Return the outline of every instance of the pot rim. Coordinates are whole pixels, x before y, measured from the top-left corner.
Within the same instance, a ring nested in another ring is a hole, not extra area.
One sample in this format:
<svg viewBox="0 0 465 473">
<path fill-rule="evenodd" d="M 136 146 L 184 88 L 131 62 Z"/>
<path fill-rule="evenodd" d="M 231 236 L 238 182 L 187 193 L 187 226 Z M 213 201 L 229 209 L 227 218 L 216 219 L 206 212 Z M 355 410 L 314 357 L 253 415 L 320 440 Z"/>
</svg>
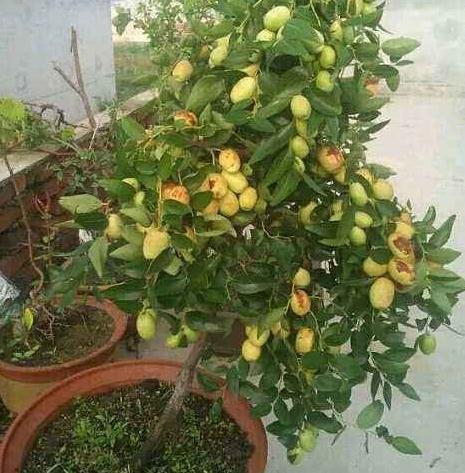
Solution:
<svg viewBox="0 0 465 473">
<path fill-rule="evenodd" d="M 18 415 L 9 428 L 0 447 L 0 470 L 4 473 L 18 473 L 28 450 L 34 441 L 40 428 L 52 421 L 59 412 L 66 408 L 73 399 L 78 396 L 96 394 L 106 392 L 119 387 L 137 384 L 146 380 L 155 379 L 173 384 L 182 366 L 181 362 L 159 359 L 141 359 L 106 364 L 80 372 L 58 383 L 47 390 Z M 205 393 L 195 379 L 191 392 L 212 400 L 223 397 L 223 409 L 241 429 L 254 450 L 247 464 L 247 473 L 264 473 L 266 465 L 268 452 L 267 438 L 263 424 L 260 419 L 254 418 L 250 415 L 250 404 L 244 398 L 235 396 L 232 392 L 226 389 L 219 393 Z"/>
<path fill-rule="evenodd" d="M 126 332 L 128 323 L 128 319 L 125 313 L 121 310 L 112 302 L 107 299 L 99 301 L 93 296 L 78 299 L 81 305 L 99 309 L 103 311 L 113 319 L 113 329 L 111 337 L 101 346 L 87 355 L 64 363 L 48 365 L 47 366 L 29 367 L 20 366 L 0 360 L 0 375 L 12 380 L 31 382 L 43 382 L 54 381 L 62 378 L 61 372 L 66 371 L 72 371 L 78 369 L 83 365 L 89 364 L 90 366 L 102 356 L 113 350 L 115 346 L 124 336 Z M 43 380 L 39 378 L 48 378 Z"/>
</svg>

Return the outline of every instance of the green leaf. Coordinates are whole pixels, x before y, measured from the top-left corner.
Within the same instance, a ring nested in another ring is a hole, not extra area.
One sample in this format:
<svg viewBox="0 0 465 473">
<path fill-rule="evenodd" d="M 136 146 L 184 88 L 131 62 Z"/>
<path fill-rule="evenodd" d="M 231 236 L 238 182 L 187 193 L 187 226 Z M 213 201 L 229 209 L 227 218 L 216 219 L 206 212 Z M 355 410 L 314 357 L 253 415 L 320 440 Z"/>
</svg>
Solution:
<svg viewBox="0 0 465 473">
<path fill-rule="evenodd" d="M 321 412 L 317 411 L 309 412 L 307 416 L 311 425 L 325 431 L 326 432 L 332 434 L 336 434 L 342 429 L 342 425 L 333 417 L 331 418 Z"/>
<path fill-rule="evenodd" d="M 81 227 L 87 230 L 96 230 L 101 231 L 105 229 L 107 225 L 108 221 L 106 216 L 100 212 L 92 212 L 88 213 L 81 213 L 75 214 L 74 221 L 77 224 Z"/>
<path fill-rule="evenodd" d="M 209 205 L 212 200 L 213 196 L 212 192 L 208 191 L 204 191 L 206 192 L 199 192 L 193 195 L 191 202 L 191 205 L 194 210 L 200 211 L 204 209 Z"/>
<path fill-rule="evenodd" d="M 328 354 L 320 352 L 314 351 L 305 355 L 304 356 L 302 362 L 303 366 L 308 369 L 321 369 L 327 366 L 328 360 Z"/>
<path fill-rule="evenodd" d="M 422 453 L 415 443 L 410 439 L 406 437 L 402 436 L 398 436 L 391 439 L 390 443 L 393 447 L 401 453 L 411 455 L 421 455 Z"/>
<path fill-rule="evenodd" d="M 415 348 L 402 347 L 397 348 L 392 348 L 383 353 L 383 357 L 389 361 L 400 363 L 402 363 L 410 359 L 416 352 Z"/>
<path fill-rule="evenodd" d="M 428 254 L 428 259 L 439 264 L 447 265 L 451 263 L 461 256 L 461 252 L 452 249 L 446 248 L 439 248 L 427 252 L 427 256 Z"/>
<path fill-rule="evenodd" d="M 402 394 L 403 394 L 407 397 L 413 400 L 419 401 L 421 400 L 415 389 L 410 385 L 407 383 L 401 383 L 396 386 Z"/>
<path fill-rule="evenodd" d="M 88 254 L 90 260 L 95 270 L 100 278 L 104 277 L 103 276 L 104 266 L 107 258 L 108 252 L 108 240 L 104 237 L 98 237 L 94 241 L 89 249 Z"/>
<path fill-rule="evenodd" d="M 258 418 L 267 416 L 271 412 L 272 408 L 271 404 L 267 402 L 263 402 L 265 403 L 258 404 L 250 409 L 250 412 L 252 416 Z"/>
<path fill-rule="evenodd" d="M 341 376 L 350 380 L 351 379 L 362 377 L 364 375 L 364 371 L 354 358 L 347 355 L 339 354 L 332 357 L 331 363 Z"/>
<path fill-rule="evenodd" d="M 449 239 L 456 219 L 455 214 L 446 220 L 434 233 L 430 238 L 428 244 L 434 248 L 439 248 L 445 245 Z"/>
<path fill-rule="evenodd" d="M 284 200 L 292 194 L 297 188 L 301 179 L 301 175 L 293 168 L 292 168 L 279 180 L 272 194 L 272 197 L 270 203 L 271 206 L 277 206 Z"/>
<path fill-rule="evenodd" d="M 197 331 L 206 332 L 223 332 L 225 329 L 224 320 L 215 315 L 202 312 L 198 311 L 191 311 L 186 314 L 185 320 L 187 325 L 192 329 Z"/>
<path fill-rule="evenodd" d="M 419 47 L 421 43 L 414 39 L 403 37 L 386 40 L 382 44 L 382 49 L 384 53 L 391 57 L 400 58 L 412 52 Z"/>
<path fill-rule="evenodd" d="M 282 307 L 273 309 L 271 311 L 267 312 L 260 317 L 258 322 L 258 326 L 261 331 L 265 329 L 270 328 L 275 324 L 281 321 L 287 310 L 287 305 Z"/>
<path fill-rule="evenodd" d="M 214 101 L 221 95 L 224 89 L 224 83 L 220 76 L 207 75 L 198 80 L 192 89 L 191 93 L 187 101 L 186 106 L 187 109 L 195 113 L 200 113 L 206 105 Z"/>
<path fill-rule="evenodd" d="M 139 246 L 131 244 L 126 244 L 116 249 L 108 255 L 113 258 L 118 259 L 129 262 L 135 261 L 143 258 L 142 248 Z"/>
<path fill-rule="evenodd" d="M 340 389 L 342 382 L 340 379 L 328 373 L 329 374 L 324 374 L 316 376 L 314 380 L 314 387 L 318 390 L 322 392 L 330 392 L 337 391 Z"/>
<path fill-rule="evenodd" d="M 293 124 L 291 123 L 284 127 L 275 135 L 265 140 L 263 140 L 255 150 L 249 161 L 250 165 L 256 164 L 271 155 L 274 155 L 284 147 L 288 145 L 288 141 L 293 133 Z"/>
<path fill-rule="evenodd" d="M 110 195 L 119 199 L 122 201 L 128 201 L 134 197 L 135 191 L 134 187 L 118 179 L 100 179 L 98 182 Z"/>
<path fill-rule="evenodd" d="M 98 198 L 92 195 L 88 194 L 79 194 L 81 195 L 64 196 L 59 199 L 59 203 L 63 208 L 67 210 L 73 214 L 82 213 L 89 213 L 101 209 L 102 203 Z"/>
<path fill-rule="evenodd" d="M 216 379 L 209 375 L 198 370 L 197 375 L 197 380 L 203 389 L 205 391 L 209 393 L 215 392 L 219 390 L 221 386 L 217 379 Z"/>
<path fill-rule="evenodd" d="M 140 124 L 132 117 L 123 117 L 120 121 L 121 128 L 128 137 L 134 140 L 138 141 L 143 140 L 146 136 L 144 127 Z"/>
<path fill-rule="evenodd" d="M 360 413 L 357 418 L 357 426 L 362 429 L 366 430 L 378 424 L 382 417 L 384 412 L 384 406 L 381 401 L 377 400 L 372 403 L 363 409 Z"/>
<path fill-rule="evenodd" d="M 152 222 L 150 215 L 147 210 L 143 207 L 139 206 L 139 207 L 126 208 L 122 208 L 120 211 L 122 214 L 130 218 L 136 222 L 146 227 L 150 226 Z"/>
<path fill-rule="evenodd" d="M 313 108 L 317 111 L 324 115 L 331 117 L 339 116 L 342 112 L 341 97 L 341 91 L 337 86 L 331 94 L 326 93 L 318 89 L 313 85 L 311 89 L 310 88 L 309 98 Z"/>
<path fill-rule="evenodd" d="M 354 226 L 355 219 L 355 215 L 356 209 L 350 205 L 344 213 L 338 226 L 336 238 L 340 240 L 346 239 Z"/>
<path fill-rule="evenodd" d="M 163 202 L 163 211 L 165 215 L 174 215 L 181 216 L 186 215 L 191 213 L 191 211 L 190 207 L 178 201 L 169 199 Z"/>
<path fill-rule="evenodd" d="M 261 282 L 241 283 L 235 282 L 237 283 L 233 283 L 233 287 L 239 294 L 250 295 L 255 294 L 266 291 L 270 289 L 274 286 L 274 282 Z"/>
</svg>

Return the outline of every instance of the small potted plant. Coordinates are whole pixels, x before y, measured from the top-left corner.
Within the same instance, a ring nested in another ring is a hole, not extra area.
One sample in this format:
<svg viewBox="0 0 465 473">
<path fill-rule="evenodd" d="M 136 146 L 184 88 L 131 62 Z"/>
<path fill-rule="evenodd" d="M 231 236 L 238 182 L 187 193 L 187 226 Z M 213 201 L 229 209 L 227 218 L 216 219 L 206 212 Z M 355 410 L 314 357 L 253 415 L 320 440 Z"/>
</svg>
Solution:
<svg viewBox="0 0 465 473">
<path fill-rule="evenodd" d="M 47 271 L 71 291 L 82 283 L 82 279 L 75 279 L 75 274 L 82 274 L 83 267 L 77 266 L 59 269 L 52 266 L 50 252 L 44 255 L 46 269 L 37 261 L 28 208 L 18 188 L 9 159 L 10 153 L 36 146 L 38 141 L 43 142 L 50 138 L 53 131 L 47 123 L 21 103 L 13 99 L 3 98 L 0 102 L 0 151 L 1 159 L 10 173 L 10 182 L 14 188 L 26 232 L 30 263 L 36 279 L 27 298 L 17 299 L 2 309 L 2 322 L 0 330 L 0 393 L 6 407 L 13 412 L 18 412 L 52 384 L 83 369 L 94 366 L 110 358 L 118 342 L 124 335 L 127 324 L 125 314 L 108 301 L 98 301 L 93 297 L 71 300 L 54 301 L 46 293 L 44 284 L 47 277 Z M 47 223 L 46 247 L 50 250 L 52 235 L 50 225 L 49 204 L 46 199 L 34 198 L 34 204 Z"/>
<path fill-rule="evenodd" d="M 383 4 L 355 0 L 271 1 L 219 2 L 219 23 L 212 28 L 196 22 L 191 26 L 198 46 L 191 59 L 182 57 L 173 67 L 170 79 L 160 94 L 160 123 L 147 130 L 127 119 L 121 123 L 114 177 L 102 182 L 111 198 L 98 202 L 86 195 L 74 199 L 75 218 L 106 227 L 87 250 L 96 274 L 115 285 L 104 293 L 137 315 L 136 326 L 142 340 L 156 337 L 158 318 L 165 318 L 172 327 L 165 344 L 170 348 L 194 344 L 183 368 L 143 360 L 95 369 L 78 375 L 45 395 L 14 424 L 5 442 L 1 466 L 6 473 L 12 473 L 25 461 L 25 473 L 30 473 L 38 458 L 46 458 L 46 439 L 63 428 L 63 418 L 38 433 L 37 429 L 57 413 L 49 405 L 57 399 L 60 410 L 68 406 L 65 419 L 76 411 L 75 396 L 107 394 L 124 385 L 138 396 L 140 383 L 147 379 L 175 382 L 174 392 L 160 416 L 147 416 L 144 440 L 138 437 L 134 457 L 124 451 L 112 471 L 130 463 L 133 471 L 147 471 L 161 459 L 171 458 L 164 434 L 173 430 L 184 400 L 188 397 L 197 363 L 208 356 L 205 333 L 224 331 L 231 321 L 223 313 L 236 314 L 246 333 L 241 356 L 222 368 L 227 388 L 201 370 L 196 378 L 204 390 L 222 392 L 227 413 L 232 393 L 245 397 L 251 404 L 241 425 L 261 459 L 267 444 L 258 438 L 254 420 L 273 413 L 276 419 L 266 427 L 285 446 L 290 463 L 297 464 L 314 448 L 322 431 L 338 438 L 350 427 L 344 417 L 358 384 L 368 385 L 372 400 L 358 414 L 355 426 L 404 454 L 421 454 L 419 447 L 403 433 L 391 432 L 382 417 L 395 389 L 414 401 L 420 397 L 407 381 L 408 361 L 420 351 L 429 356 L 437 348 L 433 332 L 450 321 L 452 310 L 465 286 L 463 278 L 444 267 L 460 254 L 446 247 L 455 217 L 436 227 L 434 207 L 421 219 L 395 196 L 389 168 L 367 161 L 366 144 L 385 126 L 380 111 L 389 98 L 377 95 L 379 81 L 395 91 L 399 84 L 399 69 L 419 43 L 407 38 L 380 40 Z M 89 470 L 91 458 L 67 444 L 55 449 L 66 456 L 52 455 L 41 469 L 79 457 L 80 470 Z M 199 450 L 193 471 L 204 471 L 211 458 Z M 242 464 L 242 471 L 264 472 L 263 460 L 253 469 Z M 416 333 L 416 343 L 409 343 L 405 333 Z M 423 315 L 412 317 L 411 308 L 418 307 Z M 96 402 L 94 396 L 83 399 L 84 405 Z M 178 428 L 183 432 L 190 430 L 183 420 Z M 208 59 L 198 53 L 208 47 Z M 116 422 L 129 419 L 116 413 Z M 98 471 L 110 471 L 107 463 Z"/>
</svg>

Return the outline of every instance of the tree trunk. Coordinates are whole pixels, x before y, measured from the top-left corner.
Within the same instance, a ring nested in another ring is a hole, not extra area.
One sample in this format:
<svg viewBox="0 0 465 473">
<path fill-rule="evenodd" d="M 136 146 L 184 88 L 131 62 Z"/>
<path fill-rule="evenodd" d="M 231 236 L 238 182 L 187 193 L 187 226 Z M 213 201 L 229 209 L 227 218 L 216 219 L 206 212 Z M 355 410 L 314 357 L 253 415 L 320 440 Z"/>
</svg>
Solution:
<svg viewBox="0 0 465 473">
<path fill-rule="evenodd" d="M 193 346 L 181 369 L 176 382 L 174 392 L 163 412 L 155 427 L 146 440 L 135 458 L 134 465 L 134 473 L 140 473 L 150 460 L 156 447 L 159 445 L 161 438 L 165 431 L 176 419 L 190 390 L 196 369 L 202 355 L 206 340 L 206 333 L 201 333 L 197 341 Z"/>
</svg>

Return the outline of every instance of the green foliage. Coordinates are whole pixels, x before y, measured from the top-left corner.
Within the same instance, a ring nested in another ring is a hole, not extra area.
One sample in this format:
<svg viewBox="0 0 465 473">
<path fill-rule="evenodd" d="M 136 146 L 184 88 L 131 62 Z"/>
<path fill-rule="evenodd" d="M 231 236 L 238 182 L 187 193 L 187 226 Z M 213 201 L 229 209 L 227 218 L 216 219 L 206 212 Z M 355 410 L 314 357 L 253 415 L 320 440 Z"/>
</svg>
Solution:
<svg viewBox="0 0 465 473">
<path fill-rule="evenodd" d="M 394 408 L 393 390 L 415 401 L 420 397 L 406 380 L 416 348 L 408 344 L 407 331 L 429 332 L 451 323 L 451 314 L 465 283 L 460 276 L 444 267 L 460 255 L 445 246 L 451 235 L 454 216 L 437 228 L 434 207 L 421 219 L 395 196 L 388 178 L 395 173 L 385 166 L 366 162 L 366 144 L 389 123 L 382 118 L 382 108 L 389 100 L 377 90 L 379 81 L 393 91 L 398 88 L 405 55 L 412 53 L 419 43 L 405 38 L 384 40 L 381 23 L 384 5 L 374 2 L 375 11 L 360 15 L 351 0 L 289 2 L 219 1 L 213 23 L 191 21 L 189 49 L 169 60 L 170 69 L 179 58 L 190 58 L 180 81 L 173 75 L 164 78 L 157 107 L 157 123 L 146 130 L 133 120 L 118 120 L 114 131 L 115 167 L 102 183 L 108 194 L 103 205 L 90 206 L 86 227 L 95 230 L 96 240 L 80 252 L 81 280 L 90 281 L 98 295 L 98 275 L 115 284 L 101 295 L 110 298 L 127 311 L 136 314 L 148 304 L 171 324 L 170 347 L 187 344 L 181 326 L 196 331 L 228 331 L 232 313 L 248 329 L 241 356 L 225 373 L 228 388 L 250 399 L 253 416 L 262 417 L 273 412 L 278 419 L 267 427 L 291 453 L 296 451 L 300 435 L 310 426 L 338 436 L 345 430 L 344 412 L 350 407 L 354 388 L 368 381 L 372 401 L 357 417 L 358 427 L 378 436 L 402 453 L 417 454 L 420 450 L 407 438 L 393 436 L 380 423 L 386 408 Z M 276 4 L 291 6 L 291 20 L 269 41 L 255 40 L 264 25 L 263 16 Z M 173 42 L 173 23 L 164 33 L 158 21 L 166 15 L 173 21 L 182 6 L 161 2 L 161 18 L 144 18 L 154 43 L 158 35 Z M 102 225 L 110 212 L 120 217 L 124 230 L 104 244 Z M 295 95 L 302 95 L 312 105 L 309 119 L 297 118 L 289 105 Z M 297 161 L 290 143 L 297 135 L 305 140 L 310 153 Z M 300 267 L 310 271 L 311 285 L 297 289 L 292 281 Z M 321 61 L 322 45 L 333 47 L 337 61 Z M 76 197 L 82 202 L 65 201 L 71 211 L 82 210 L 84 196 Z M 54 289 L 72 298 L 76 284 Z M 373 276 L 365 264 L 369 256 L 376 270 Z M 79 212 L 73 222 L 85 226 Z M 144 13 L 153 5 L 150 1 L 139 11 Z M 366 214 L 359 229 L 359 212 Z M 410 309 L 421 309 L 415 319 Z"/>
</svg>

